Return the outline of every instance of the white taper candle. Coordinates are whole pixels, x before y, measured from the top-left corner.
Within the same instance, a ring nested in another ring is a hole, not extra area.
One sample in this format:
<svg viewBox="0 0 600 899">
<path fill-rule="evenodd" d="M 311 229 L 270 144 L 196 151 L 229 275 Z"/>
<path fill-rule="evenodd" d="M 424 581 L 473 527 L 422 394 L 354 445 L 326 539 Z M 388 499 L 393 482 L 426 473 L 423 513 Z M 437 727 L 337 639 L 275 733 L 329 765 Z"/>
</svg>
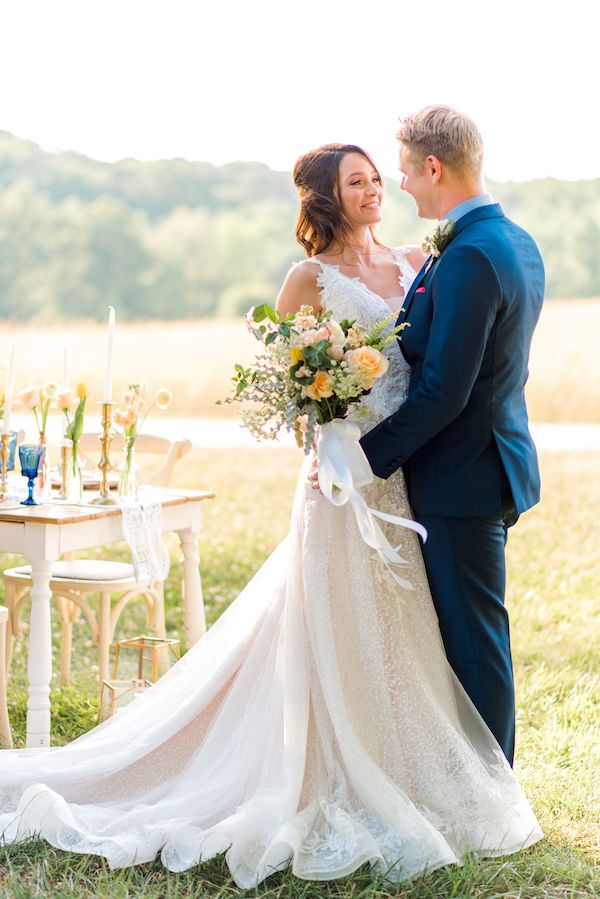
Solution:
<svg viewBox="0 0 600 899">
<path fill-rule="evenodd" d="M 12 402 L 14 386 L 14 369 L 15 345 L 13 344 L 11 348 L 7 377 L 4 406 L 4 411 L 2 431 L 3 434 L 10 434 L 10 420 L 12 408 Z"/>
<path fill-rule="evenodd" d="M 113 378 L 114 356 L 115 315 L 115 311 L 113 307 L 109 307 L 108 331 L 107 352 L 107 362 L 104 389 L 103 403 L 112 403 L 112 390 Z"/>
</svg>

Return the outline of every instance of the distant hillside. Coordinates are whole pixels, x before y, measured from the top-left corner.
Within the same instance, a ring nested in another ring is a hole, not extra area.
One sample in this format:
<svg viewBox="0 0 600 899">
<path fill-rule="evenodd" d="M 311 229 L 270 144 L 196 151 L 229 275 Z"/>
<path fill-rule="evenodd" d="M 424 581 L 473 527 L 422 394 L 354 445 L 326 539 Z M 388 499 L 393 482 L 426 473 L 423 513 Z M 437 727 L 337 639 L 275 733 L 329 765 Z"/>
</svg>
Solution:
<svg viewBox="0 0 600 899">
<path fill-rule="evenodd" d="M 303 256 L 292 235 L 297 207 L 290 176 L 258 163 L 240 162 L 222 166 L 176 159 L 151 162 L 125 160 L 109 165 L 72 152 L 48 153 L 33 143 L 0 131 L 0 314 L 3 318 L 50 321 L 66 317 L 103 318 L 108 303 L 117 306 L 121 318 L 187 318 L 238 313 L 257 301 L 272 300 L 291 262 Z M 487 185 L 509 215 L 533 234 L 542 251 L 548 271 L 548 297 L 600 296 L 600 180 L 569 182 L 546 179 L 531 182 Z M 382 239 L 392 244 L 418 242 L 431 226 L 416 218 L 412 201 L 388 178 Z"/>
</svg>

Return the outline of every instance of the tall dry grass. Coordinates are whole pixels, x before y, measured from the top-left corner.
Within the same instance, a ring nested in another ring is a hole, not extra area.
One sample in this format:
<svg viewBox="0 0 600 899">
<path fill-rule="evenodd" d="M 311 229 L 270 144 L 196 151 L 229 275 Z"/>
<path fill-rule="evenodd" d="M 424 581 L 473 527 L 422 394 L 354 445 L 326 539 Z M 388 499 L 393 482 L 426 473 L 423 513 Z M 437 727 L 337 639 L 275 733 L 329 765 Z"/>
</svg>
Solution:
<svg viewBox="0 0 600 899">
<path fill-rule="evenodd" d="M 527 389 L 527 397 L 531 421 L 540 422 L 582 422 L 600 423 L 600 354 L 598 347 L 600 340 L 600 298 L 588 299 L 556 300 L 546 302 L 533 341 L 530 362 L 530 377 Z"/>
<path fill-rule="evenodd" d="M 151 387 L 169 386 L 176 397 L 169 413 L 176 416 L 233 417 L 238 413 L 238 406 L 217 406 L 215 402 L 228 394 L 234 361 L 246 363 L 254 357 L 259 345 L 247 332 L 242 319 L 174 322 L 119 323 L 117 330 L 115 387 L 118 392 L 131 382 L 148 381 Z M 531 419 L 540 422 L 600 422 L 600 358 L 596 347 L 600 331 L 600 299 L 547 301 L 532 346 L 531 374 L 527 392 Z M 92 401 L 100 399 L 104 374 L 106 327 L 95 324 L 62 324 L 50 327 L 5 325 L 0 334 L 0 364 L 6 364 L 11 342 L 17 345 L 16 387 L 62 377 L 63 348 L 68 346 L 72 381 L 86 381 L 92 392 Z"/>
</svg>

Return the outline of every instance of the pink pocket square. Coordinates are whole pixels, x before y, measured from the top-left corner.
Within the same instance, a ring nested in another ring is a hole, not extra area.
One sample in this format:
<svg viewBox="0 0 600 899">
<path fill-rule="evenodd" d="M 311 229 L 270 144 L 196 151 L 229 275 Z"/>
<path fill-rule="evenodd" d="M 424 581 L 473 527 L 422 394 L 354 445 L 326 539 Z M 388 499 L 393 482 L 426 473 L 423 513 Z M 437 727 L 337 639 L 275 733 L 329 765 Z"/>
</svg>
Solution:
<svg viewBox="0 0 600 899">
<path fill-rule="evenodd" d="M 422 293 L 426 291 L 426 288 L 424 287 L 420 287 L 416 289 L 415 293 Z"/>
</svg>

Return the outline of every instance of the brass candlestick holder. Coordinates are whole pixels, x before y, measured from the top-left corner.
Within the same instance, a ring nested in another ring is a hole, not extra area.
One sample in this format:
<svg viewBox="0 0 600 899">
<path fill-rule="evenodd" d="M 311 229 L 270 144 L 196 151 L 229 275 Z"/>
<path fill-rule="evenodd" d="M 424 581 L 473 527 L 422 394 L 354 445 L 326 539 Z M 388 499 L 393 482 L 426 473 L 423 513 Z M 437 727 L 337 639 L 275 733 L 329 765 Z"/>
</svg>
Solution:
<svg viewBox="0 0 600 899">
<path fill-rule="evenodd" d="M 10 450 L 10 444 L 11 434 L 1 434 L 1 445 L 0 452 L 1 468 L 0 491 L 0 502 L 5 500 L 7 496 L 7 482 L 8 462 Z"/>
<path fill-rule="evenodd" d="M 108 474 L 113 468 L 110 462 L 109 453 L 110 444 L 112 440 L 110 432 L 111 422 L 111 408 L 113 404 L 102 402 L 102 432 L 99 437 L 102 447 L 101 459 L 98 466 L 102 474 L 100 494 L 92 500 L 92 504 L 107 505 L 115 505 L 118 503 L 117 499 L 110 494 L 110 488 L 108 480 Z"/>
</svg>

